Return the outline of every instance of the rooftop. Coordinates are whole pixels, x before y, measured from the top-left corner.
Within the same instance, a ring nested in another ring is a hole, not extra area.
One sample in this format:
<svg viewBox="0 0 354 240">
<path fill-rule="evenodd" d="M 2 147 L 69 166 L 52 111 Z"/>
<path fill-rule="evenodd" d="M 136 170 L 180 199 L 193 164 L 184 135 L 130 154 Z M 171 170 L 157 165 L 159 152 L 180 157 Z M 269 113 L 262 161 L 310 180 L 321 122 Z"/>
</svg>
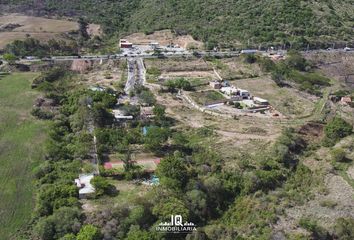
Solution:
<svg viewBox="0 0 354 240">
<path fill-rule="evenodd" d="M 79 194 L 87 194 L 94 193 L 95 191 L 95 189 L 90 182 L 91 180 L 94 176 L 94 174 L 80 174 L 78 179 L 75 179 L 75 182 L 78 187 L 80 187 L 79 192 Z"/>
</svg>

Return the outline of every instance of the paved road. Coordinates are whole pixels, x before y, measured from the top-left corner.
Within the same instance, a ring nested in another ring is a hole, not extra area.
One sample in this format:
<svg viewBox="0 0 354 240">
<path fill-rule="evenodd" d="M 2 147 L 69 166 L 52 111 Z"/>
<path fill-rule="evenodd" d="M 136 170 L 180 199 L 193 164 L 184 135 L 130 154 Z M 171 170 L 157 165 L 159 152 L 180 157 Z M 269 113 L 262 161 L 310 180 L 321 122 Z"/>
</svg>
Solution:
<svg viewBox="0 0 354 240">
<path fill-rule="evenodd" d="M 146 70 L 144 65 L 143 58 L 138 58 L 136 61 L 137 65 L 136 63 L 137 69 L 137 83 L 135 84 L 144 85 L 146 81 Z"/>
<path fill-rule="evenodd" d="M 126 84 L 124 90 L 127 95 L 133 90 L 136 82 L 136 59 L 132 58 L 128 58 L 130 59 L 127 59 L 128 67 L 128 75 Z"/>
<path fill-rule="evenodd" d="M 196 56 L 203 57 L 207 56 L 214 57 L 233 57 L 241 55 L 240 51 L 226 51 L 222 52 L 204 51 L 197 51 L 193 52 L 189 51 L 185 51 L 183 52 L 163 52 L 160 56 L 152 54 L 148 54 L 144 53 L 140 54 L 122 54 L 102 55 L 98 55 L 74 56 L 54 56 L 46 58 L 38 59 L 40 58 L 23 59 L 19 60 L 22 62 L 35 62 L 40 60 L 47 61 L 71 61 L 76 59 L 91 60 L 120 59 L 141 58 L 143 59 L 148 58 L 156 58 L 163 57 L 170 58 L 191 57 Z M 341 49 L 331 49 L 329 50 L 316 50 L 302 51 L 303 54 L 319 53 L 323 52 L 324 53 L 354 53 L 354 50 L 348 51 Z M 258 53 L 263 54 L 269 53 L 266 51 L 258 51 Z M 282 51 L 283 54 L 286 54 L 286 51 Z"/>
</svg>

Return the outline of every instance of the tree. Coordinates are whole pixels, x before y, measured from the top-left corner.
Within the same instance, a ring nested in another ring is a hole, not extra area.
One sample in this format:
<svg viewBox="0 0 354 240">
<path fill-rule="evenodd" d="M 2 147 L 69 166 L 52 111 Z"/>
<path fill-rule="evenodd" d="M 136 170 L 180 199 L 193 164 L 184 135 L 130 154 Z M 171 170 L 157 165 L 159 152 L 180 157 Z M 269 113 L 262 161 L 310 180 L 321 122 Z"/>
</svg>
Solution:
<svg viewBox="0 0 354 240">
<path fill-rule="evenodd" d="M 156 239 L 152 234 L 146 231 L 138 229 L 133 229 L 129 231 L 125 240 L 151 240 Z"/>
<path fill-rule="evenodd" d="M 135 165 L 133 160 L 132 162 L 131 155 L 131 149 L 130 151 L 129 146 L 128 144 L 128 149 L 126 151 L 125 155 L 122 160 L 124 164 L 124 168 L 125 172 L 129 172 L 135 169 Z"/>
<path fill-rule="evenodd" d="M 252 64 L 256 62 L 257 60 L 256 56 L 253 54 L 246 54 L 244 57 L 244 61 L 249 64 Z"/>
<path fill-rule="evenodd" d="M 77 240 L 100 240 L 101 238 L 101 234 L 98 228 L 94 226 L 89 224 L 90 225 L 87 225 L 83 226 L 77 236 Z"/>
<path fill-rule="evenodd" d="M 173 155 L 175 156 L 171 155 L 163 159 L 160 163 L 157 168 L 157 174 L 160 178 L 161 183 L 165 185 L 171 185 L 168 187 L 173 187 L 172 183 L 176 188 L 180 188 L 186 184 L 187 180 L 187 169 L 183 160 L 178 154 Z"/>
<path fill-rule="evenodd" d="M 289 50 L 288 56 L 286 60 L 286 64 L 290 67 L 300 71 L 306 71 L 309 64 L 306 60 L 306 59 L 302 57 L 302 56 L 299 52 L 292 50 L 290 52 Z"/>
<path fill-rule="evenodd" d="M 157 152 L 161 152 L 162 145 L 166 142 L 169 136 L 169 130 L 165 128 L 155 127 L 150 127 L 144 139 L 145 145 L 149 150 Z"/>
<path fill-rule="evenodd" d="M 87 30 L 88 24 L 86 20 L 82 18 L 79 18 L 79 22 L 78 20 L 79 26 L 79 34 L 82 39 L 85 40 L 89 39 L 89 34 L 88 36 Z"/>
<path fill-rule="evenodd" d="M 17 58 L 14 54 L 8 53 L 7 53 L 3 55 L 3 59 L 9 63 L 10 64 L 14 64 L 17 59 Z"/>
<path fill-rule="evenodd" d="M 76 236 L 74 234 L 70 233 L 71 234 L 67 234 L 65 235 L 61 238 L 58 240 L 76 240 Z"/>
<path fill-rule="evenodd" d="M 142 103 L 146 103 L 145 104 L 150 106 L 155 104 L 156 102 L 156 100 L 153 93 L 152 93 L 148 90 L 142 90 L 138 95 L 139 98 L 141 99 Z"/>
<path fill-rule="evenodd" d="M 158 125 L 163 126 L 166 124 L 167 124 L 166 119 L 165 112 L 166 108 L 164 106 L 160 105 L 155 105 L 155 108 L 154 106 L 153 112 L 155 116 L 155 120 Z"/>
<path fill-rule="evenodd" d="M 105 108 L 104 104 L 100 103 L 95 103 L 92 110 L 94 120 L 96 125 L 102 127 L 106 125 L 108 125 L 112 123 L 114 118 L 112 114 Z"/>
<path fill-rule="evenodd" d="M 104 177 L 99 176 L 95 176 L 92 180 L 91 178 L 91 183 L 94 187 L 95 188 L 95 192 L 96 196 L 100 196 L 104 194 L 109 194 L 112 192 L 112 188 L 114 188 L 114 186 L 107 181 Z"/>
<path fill-rule="evenodd" d="M 175 197 L 169 197 L 168 199 L 164 199 L 157 204 L 153 207 L 153 214 L 157 216 L 161 221 L 166 221 L 170 220 L 172 214 L 173 215 L 181 215 L 184 221 L 188 221 L 186 220 L 189 219 L 189 211 L 187 207 L 183 201 L 182 200 Z"/>
<path fill-rule="evenodd" d="M 187 205 L 189 209 L 192 214 L 192 216 L 191 216 L 193 221 L 203 221 L 206 219 L 207 211 L 207 197 L 205 193 L 199 190 L 195 189 L 186 193 Z"/>
<path fill-rule="evenodd" d="M 81 226 L 80 220 L 81 216 L 80 212 L 77 208 L 63 207 L 59 209 L 53 214 L 53 215 L 48 218 L 53 222 L 55 230 L 55 237 L 56 239 L 64 236 L 69 233 L 77 233 Z"/>
<path fill-rule="evenodd" d="M 35 232 L 38 237 L 43 240 L 52 240 L 54 236 L 55 232 L 55 228 L 53 223 L 50 219 L 46 218 L 43 218 L 39 220 L 34 229 Z"/>
</svg>

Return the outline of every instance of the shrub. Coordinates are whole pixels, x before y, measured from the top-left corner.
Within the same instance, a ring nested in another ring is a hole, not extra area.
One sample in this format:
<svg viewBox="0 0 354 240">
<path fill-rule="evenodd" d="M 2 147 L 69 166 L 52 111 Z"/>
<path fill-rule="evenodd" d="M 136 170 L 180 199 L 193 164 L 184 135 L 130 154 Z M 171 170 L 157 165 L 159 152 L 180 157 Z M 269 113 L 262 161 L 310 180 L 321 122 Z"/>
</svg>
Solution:
<svg viewBox="0 0 354 240">
<path fill-rule="evenodd" d="M 94 187 L 95 188 L 95 192 L 96 196 L 100 196 L 104 194 L 110 194 L 114 193 L 115 187 L 111 184 L 103 177 L 99 176 L 95 176 L 91 181 L 91 183 Z"/>
<path fill-rule="evenodd" d="M 315 239 L 321 239 L 325 240 L 327 239 L 331 239 L 328 233 L 323 227 L 319 226 L 317 222 L 314 220 L 307 218 L 301 218 L 299 224 L 301 227 L 307 230 L 312 233 L 312 237 Z"/>
<path fill-rule="evenodd" d="M 337 238 L 337 239 L 346 240 L 350 240 L 354 239 L 354 219 L 352 218 L 340 218 L 336 220 L 336 223 L 334 227 L 334 233 Z"/>
<path fill-rule="evenodd" d="M 101 234 L 98 228 L 92 225 L 85 225 L 80 231 L 77 236 L 77 240 L 100 240 L 101 238 Z"/>
<path fill-rule="evenodd" d="M 36 107 L 32 109 L 31 114 L 32 115 L 40 119 L 51 119 L 55 116 L 54 115 L 53 113 L 48 111 L 44 111 L 37 107 Z"/>
<path fill-rule="evenodd" d="M 336 162 L 344 162 L 346 158 L 345 159 L 346 153 L 342 148 L 336 148 L 332 150 L 331 153 L 332 160 Z"/>
<path fill-rule="evenodd" d="M 332 121 L 328 122 L 325 128 L 325 132 L 327 139 L 334 143 L 335 142 L 342 138 L 343 138 L 351 134 L 352 132 L 352 126 L 340 117 L 335 117 Z"/>
</svg>

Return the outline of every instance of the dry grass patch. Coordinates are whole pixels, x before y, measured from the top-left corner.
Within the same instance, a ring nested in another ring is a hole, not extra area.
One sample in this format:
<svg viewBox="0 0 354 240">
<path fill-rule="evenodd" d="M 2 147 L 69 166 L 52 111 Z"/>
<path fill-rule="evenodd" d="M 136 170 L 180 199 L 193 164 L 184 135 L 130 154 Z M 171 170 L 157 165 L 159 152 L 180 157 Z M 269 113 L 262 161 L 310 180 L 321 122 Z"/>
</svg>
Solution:
<svg viewBox="0 0 354 240">
<path fill-rule="evenodd" d="M 64 40 L 69 39 L 66 37 L 66 33 L 78 30 L 79 27 L 77 22 L 68 20 L 58 19 L 52 19 L 40 17 L 27 16 L 20 14 L 10 14 L 6 15 L 0 16 L 0 27 L 4 27 L 6 26 L 13 25 L 13 27 L 3 30 L 0 34 L 0 48 L 6 47 L 5 46 L 15 40 L 23 40 L 29 36 L 33 38 L 37 39 L 41 41 L 47 41 L 51 39 L 59 39 Z M 90 24 L 88 30 L 89 33 L 93 35 L 100 35 L 100 25 Z"/>
<path fill-rule="evenodd" d="M 199 41 L 194 40 L 192 36 L 189 35 L 177 36 L 170 30 L 160 30 L 162 31 L 157 31 L 151 34 L 147 35 L 143 33 L 135 33 L 125 37 L 128 41 L 132 42 L 133 44 L 142 45 L 148 44 L 152 42 L 159 42 L 160 44 L 165 46 L 171 43 L 177 44 L 181 47 L 186 48 L 191 47 L 193 46 L 197 48 L 201 48 L 203 47 L 203 43 Z"/>
</svg>

